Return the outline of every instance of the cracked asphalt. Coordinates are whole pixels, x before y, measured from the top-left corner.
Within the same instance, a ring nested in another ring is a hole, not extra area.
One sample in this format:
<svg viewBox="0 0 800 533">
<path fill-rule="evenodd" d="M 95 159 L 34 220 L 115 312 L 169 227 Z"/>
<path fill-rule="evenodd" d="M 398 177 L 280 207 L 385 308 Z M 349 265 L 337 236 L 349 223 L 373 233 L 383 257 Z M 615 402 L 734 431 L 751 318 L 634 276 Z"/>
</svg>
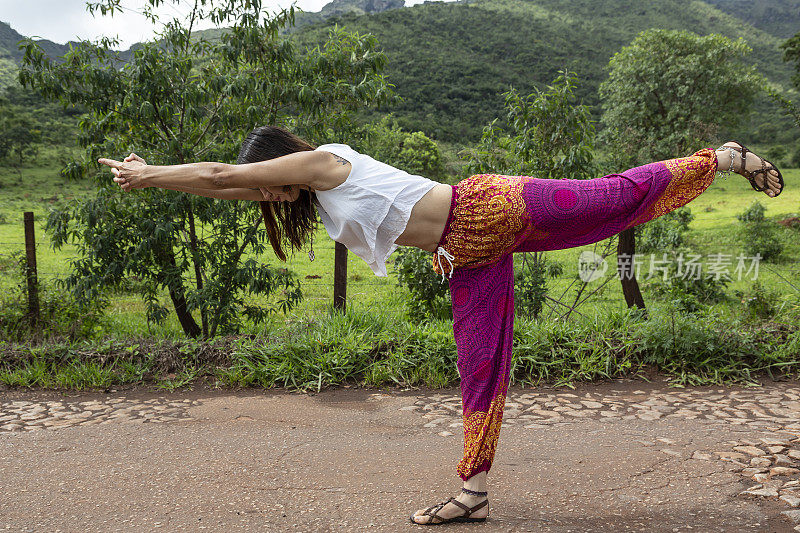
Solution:
<svg viewBox="0 0 800 533">
<path fill-rule="evenodd" d="M 168 393 L 133 389 L 102 393 L 5 390 L 0 393 L 0 530 L 19 531 L 403 531 L 424 528 L 409 523 L 410 513 L 456 494 L 460 484 L 455 472 L 462 446 L 458 390 L 337 389 L 311 394 L 248 390 L 234 392 L 202 388 Z M 664 383 L 621 380 L 562 388 L 511 388 L 497 454 L 489 477 L 490 519 L 484 524 L 441 526 L 445 529 L 522 532 L 719 531 L 800 532 L 800 382 L 766 382 L 761 388 L 722 387 L 670 388 Z"/>
</svg>

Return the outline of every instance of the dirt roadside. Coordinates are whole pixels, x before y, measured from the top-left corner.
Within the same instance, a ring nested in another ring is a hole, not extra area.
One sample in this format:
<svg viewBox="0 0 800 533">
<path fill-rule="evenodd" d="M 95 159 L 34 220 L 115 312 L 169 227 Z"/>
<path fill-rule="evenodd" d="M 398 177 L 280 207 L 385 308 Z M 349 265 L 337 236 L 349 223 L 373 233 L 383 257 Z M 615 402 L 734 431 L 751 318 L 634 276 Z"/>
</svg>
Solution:
<svg viewBox="0 0 800 533">
<path fill-rule="evenodd" d="M 132 389 L 105 394 L 7 390 L 0 393 L 0 531 L 402 531 L 423 529 L 408 522 L 411 512 L 455 495 L 460 483 L 454 470 L 462 452 L 456 390 L 336 389 L 312 395 L 274 391 L 219 391 L 204 389 L 169 393 Z M 733 531 L 794 532 L 792 497 L 800 494 L 800 479 L 789 454 L 800 447 L 800 382 L 769 383 L 758 389 L 709 387 L 674 389 L 662 383 L 614 381 L 568 389 L 511 389 L 506 408 L 506 418 L 490 479 L 490 519 L 484 524 L 443 526 L 443 530 L 588 532 L 649 531 Z M 772 492 L 741 495 L 747 488 Z M 761 484 L 752 478 L 762 473 Z"/>
</svg>

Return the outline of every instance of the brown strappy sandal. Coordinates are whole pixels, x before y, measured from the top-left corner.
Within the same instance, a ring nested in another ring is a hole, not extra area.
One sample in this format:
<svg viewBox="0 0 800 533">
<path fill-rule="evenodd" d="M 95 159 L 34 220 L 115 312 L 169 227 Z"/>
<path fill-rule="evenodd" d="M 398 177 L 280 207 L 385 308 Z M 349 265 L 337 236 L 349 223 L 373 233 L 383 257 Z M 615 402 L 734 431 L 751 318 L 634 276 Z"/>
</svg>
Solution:
<svg viewBox="0 0 800 533">
<path fill-rule="evenodd" d="M 777 197 L 784 190 L 784 181 L 781 173 L 773 163 L 763 158 L 751 150 L 747 149 L 743 144 L 737 141 L 729 141 L 739 145 L 740 149 L 734 146 L 727 146 L 723 145 L 720 149 L 729 149 L 741 153 L 741 171 L 751 184 L 752 188 L 756 191 L 763 192 L 768 189 L 767 184 L 768 171 L 772 170 L 777 171 L 780 188 L 773 198 Z M 752 171 L 746 170 L 746 155 L 748 152 L 752 153 L 761 160 L 762 168 Z M 755 181 L 755 177 L 762 173 L 764 177 L 764 187 L 759 187 Z"/>
<path fill-rule="evenodd" d="M 428 508 L 421 514 L 416 516 L 429 516 L 431 517 L 425 524 L 414 521 L 415 515 L 412 514 L 410 518 L 411 522 L 417 525 L 436 525 L 454 522 L 482 522 L 486 521 L 487 517 L 477 518 L 472 518 L 471 515 L 476 511 L 488 505 L 488 498 L 471 508 L 460 502 L 453 497 L 436 505 Z M 465 511 L 462 515 L 450 518 L 443 518 L 437 514 L 447 503 L 452 503 Z M 462 488 L 462 492 L 477 496 L 487 496 L 487 492 L 480 492 L 467 490 Z M 440 520 L 434 523 L 434 519 Z"/>
</svg>

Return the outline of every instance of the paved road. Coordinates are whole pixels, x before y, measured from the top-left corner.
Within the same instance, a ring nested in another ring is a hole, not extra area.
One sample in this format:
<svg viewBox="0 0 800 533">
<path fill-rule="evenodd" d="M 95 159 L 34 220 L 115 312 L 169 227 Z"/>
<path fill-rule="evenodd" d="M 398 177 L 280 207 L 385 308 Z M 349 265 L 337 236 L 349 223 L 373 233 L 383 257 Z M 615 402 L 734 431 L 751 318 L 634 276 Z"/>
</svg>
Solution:
<svg viewBox="0 0 800 533">
<path fill-rule="evenodd" d="M 21 531 L 405 531 L 422 529 L 407 522 L 411 512 L 454 495 L 460 483 L 454 472 L 461 450 L 458 390 L 422 391 L 336 389 L 312 395 L 265 391 L 217 391 L 208 389 L 168 393 L 132 389 L 106 394 L 3 390 L 0 399 L 0 530 Z M 674 389 L 662 384 L 622 380 L 567 389 L 513 389 L 508 396 L 504 427 L 490 480 L 490 519 L 484 525 L 442 526 L 444 530 L 581 532 L 662 531 L 721 531 L 800 532 L 800 382 L 769 383 L 758 389 L 714 388 Z"/>
</svg>

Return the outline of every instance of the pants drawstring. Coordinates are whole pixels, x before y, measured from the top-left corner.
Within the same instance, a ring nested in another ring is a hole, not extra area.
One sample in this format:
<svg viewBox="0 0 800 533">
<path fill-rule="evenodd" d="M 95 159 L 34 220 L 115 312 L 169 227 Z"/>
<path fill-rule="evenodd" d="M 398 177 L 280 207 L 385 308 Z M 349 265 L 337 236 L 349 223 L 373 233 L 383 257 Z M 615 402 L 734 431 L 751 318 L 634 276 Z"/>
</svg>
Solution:
<svg viewBox="0 0 800 533">
<path fill-rule="evenodd" d="M 442 274 L 442 284 L 445 280 L 445 274 L 444 270 L 442 266 L 441 258 L 444 257 L 448 262 L 450 266 L 449 278 L 452 278 L 453 274 L 454 266 L 452 261 L 456 258 L 443 248 L 444 247 L 439 246 L 436 252 L 439 267 Z"/>
</svg>

